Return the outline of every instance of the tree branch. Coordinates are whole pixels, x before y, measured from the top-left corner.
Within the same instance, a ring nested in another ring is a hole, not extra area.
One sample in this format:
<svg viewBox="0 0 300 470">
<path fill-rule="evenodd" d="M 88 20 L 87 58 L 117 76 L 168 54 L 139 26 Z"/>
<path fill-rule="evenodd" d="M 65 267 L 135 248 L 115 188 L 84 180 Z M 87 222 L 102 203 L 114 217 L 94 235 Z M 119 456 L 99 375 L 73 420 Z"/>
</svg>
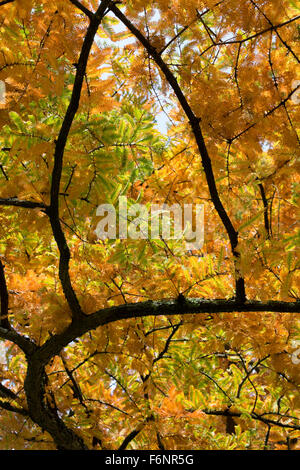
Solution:
<svg viewBox="0 0 300 470">
<path fill-rule="evenodd" d="M 53 336 L 35 353 L 44 366 L 55 355 L 59 354 L 62 349 L 77 338 L 89 331 L 98 327 L 126 319 L 137 318 L 149 316 L 198 314 L 202 313 L 209 314 L 215 314 L 241 312 L 275 312 L 300 313 L 300 302 L 268 301 L 254 301 L 238 302 L 237 300 L 217 299 L 186 298 L 184 302 L 180 302 L 176 299 L 122 304 L 118 306 L 99 310 L 85 317 L 78 321 L 74 320 L 61 334 Z"/>
<path fill-rule="evenodd" d="M 109 8 L 115 15 L 132 33 L 141 43 L 153 59 L 164 75 L 167 81 L 173 90 L 180 104 L 188 119 L 198 147 L 199 152 L 201 156 L 203 168 L 205 173 L 211 199 L 229 237 L 231 248 L 234 258 L 236 281 L 236 296 L 238 300 L 242 302 L 246 300 L 245 287 L 244 280 L 241 275 L 238 268 L 238 263 L 240 255 L 237 249 L 238 241 L 238 234 L 233 225 L 220 199 L 217 188 L 211 162 L 203 136 L 200 125 L 200 118 L 195 115 L 183 92 L 178 83 L 176 78 L 161 57 L 159 52 L 154 48 L 148 40 L 130 21 L 116 6 L 113 2 L 109 2 Z"/>
<path fill-rule="evenodd" d="M 119 446 L 118 451 L 125 450 L 130 442 L 140 433 L 141 429 L 135 429 L 127 435 L 125 439 L 123 441 L 121 445 Z"/>
<path fill-rule="evenodd" d="M 69 272 L 70 251 L 59 219 L 59 200 L 60 186 L 63 164 L 64 151 L 71 127 L 78 108 L 89 55 L 99 26 L 106 10 L 109 0 L 102 0 L 101 4 L 91 20 L 85 36 L 77 66 L 75 80 L 69 105 L 62 124 L 56 143 L 54 157 L 54 165 L 52 174 L 51 193 L 51 200 L 48 212 L 53 233 L 56 242 L 60 253 L 59 268 L 59 276 L 66 299 L 74 317 L 82 318 L 83 312 L 71 283 Z"/>
<path fill-rule="evenodd" d="M 264 224 L 267 237 L 269 239 L 271 235 L 270 228 L 270 226 L 268 214 L 268 201 L 266 197 L 265 190 L 263 184 L 259 182 L 258 185 L 261 195 L 263 204 L 264 206 Z"/>
<path fill-rule="evenodd" d="M 0 6 L 10 3 L 14 2 L 14 0 L 4 0 L 0 2 Z"/>
<path fill-rule="evenodd" d="M 28 338 L 18 333 L 13 329 L 12 328 L 8 329 L 4 328 L 5 327 L 0 326 L 0 338 L 8 340 L 19 346 L 22 351 L 28 356 L 32 355 L 34 351 L 38 349 L 36 345 Z"/>
<path fill-rule="evenodd" d="M 264 418 L 263 416 L 258 414 L 254 412 L 251 413 L 251 418 L 255 420 L 257 420 L 269 425 L 276 426 L 283 428 L 291 429 L 296 430 L 300 430 L 300 425 L 295 425 L 273 420 L 268 418 Z M 208 415 L 217 416 L 232 417 L 236 417 L 238 418 L 242 416 L 242 414 L 243 413 L 230 411 L 230 409 L 222 410 L 213 410 L 205 409 L 200 411 Z M 294 417 L 289 417 L 289 419 L 290 419 Z"/>
<path fill-rule="evenodd" d="M 94 13 L 89 10 L 77 0 L 70 0 L 70 2 L 74 5 L 86 15 L 91 20 L 93 19 L 94 15 Z"/>
<path fill-rule="evenodd" d="M 4 409 L 8 411 L 13 412 L 20 414 L 24 416 L 28 416 L 28 411 L 22 408 L 19 408 L 12 405 L 8 402 L 6 401 L 2 401 L 0 398 L 0 408 Z"/>
<path fill-rule="evenodd" d="M 10 206 L 26 208 L 33 209 L 40 208 L 46 210 L 47 210 L 47 206 L 44 203 L 25 200 L 21 200 L 14 197 L 12 198 L 0 198 L 0 205 L 5 206 Z"/>
<path fill-rule="evenodd" d="M 16 394 L 6 387 L 4 386 L 0 383 L 0 408 L 1 408 L 24 415 L 24 416 L 28 416 L 28 412 L 27 410 L 23 408 L 19 408 L 12 405 L 11 405 L 9 401 L 3 401 L 2 399 L 12 400 L 16 401 L 18 398 Z"/>
<path fill-rule="evenodd" d="M 10 324 L 8 318 L 8 293 L 5 276 L 4 269 L 4 267 L 0 259 L 0 324 L 3 328 L 10 329 Z"/>
<path fill-rule="evenodd" d="M 52 175 L 50 206 L 47 211 L 50 221 L 54 237 L 60 253 L 59 268 L 59 275 L 64 293 L 73 315 L 73 323 L 80 324 L 85 318 L 70 280 L 69 271 L 70 251 L 60 223 L 59 214 L 59 201 L 60 185 L 63 166 L 63 159 L 65 147 L 74 118 L 78 108 L 89 55 L 99 26 L 106 11 L 109 0 L 102 0 L 101 4 L 91 20 L 85 36 L 76 70 L 75 80 L 69 105 L 62 124 L 56 143 L 54 155 L 54 165 Z M 44 399 L 45 391 L 45 366 L 46 362 L 42 360 L 41 349 L 39 348 L 32 356 L 28 357 L 28 367 L 24 387 L 27 399 L 29 414 L 32 420 L 43 429 L 50 433 L 58 449 L 63 450 L 83 450 L 87 448 L 82 438 L 77 435 L 73 430 L 68 428 L 58 414 L 56 409 L 51 409 Z"/>
</svg>

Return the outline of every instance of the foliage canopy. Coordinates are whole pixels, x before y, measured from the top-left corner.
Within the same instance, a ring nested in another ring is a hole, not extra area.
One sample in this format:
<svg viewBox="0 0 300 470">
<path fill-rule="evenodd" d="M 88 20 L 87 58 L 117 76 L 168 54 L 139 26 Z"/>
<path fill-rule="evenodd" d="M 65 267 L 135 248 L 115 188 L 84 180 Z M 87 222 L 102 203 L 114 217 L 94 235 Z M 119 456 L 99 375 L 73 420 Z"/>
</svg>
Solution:
<svg viewBox="0 0 300 470">
<path fill-rule="evenodd" d="M 300 437 L 300 367 L 297 352 L 299 336 L 299 261 L 296 256 L 299 233 L 297 223 L 299 140 L 299 11 L 294 0 L 173 0 L 125 0 L 119 3 L 111 0 L 0 0 L 0 77 L 6 88 L 6 98 L 0 106 L 0 296 L 1 302 L 0 341 L 0 448 L 5 449 L 275 449 L 297 447 Z M 122 194 L 132 203 L 203 203 L 205 207 L 205 243 L 201 250 L 186 251 L 178 240 L 96 240 L 97 206 L 106 202 L 115 203 Z M 160 131 L 162 121 L 167 122 L 167 132 Z"/>
</svg>

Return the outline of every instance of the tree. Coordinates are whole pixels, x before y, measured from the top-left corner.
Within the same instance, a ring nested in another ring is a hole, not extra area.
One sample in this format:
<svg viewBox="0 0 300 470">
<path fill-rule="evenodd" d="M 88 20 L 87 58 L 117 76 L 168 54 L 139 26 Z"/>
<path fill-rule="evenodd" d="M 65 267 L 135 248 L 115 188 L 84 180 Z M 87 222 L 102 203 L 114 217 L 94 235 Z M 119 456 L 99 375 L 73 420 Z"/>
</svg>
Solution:
<svg viewBox="0 0 300 470">
<path fill-rule="evenodd" d="M 88 0 L 84 1 L 6 0 L 0 2 L 1 28 L 0 80 L 5 83 L 6 99 L 1 101 L 0 136 L 1 219 L 0 272 L 1 323 L 0 444 L 2 449 L 292 449 L 299 443 L 299 310 L 297 245 L 299 238 L 296 209 L 298 182 L 297 172 L 299 83 L 297 45 L 299 34 L 297 5 L 292 0 L 249 0 L 137 1 Z M 120 196 L 126 196 L 130 207 L 138 201 L 145 205 L 203 203 L 205 207 L 205 243 L 201 249 L 186 250 L 182 240 L 156 239 L 96 239 L 97 207 L 105 203 L 115 204 Z M 154 117 L 164 115 L 169 127 L 164 135 Z"/>
</svg>

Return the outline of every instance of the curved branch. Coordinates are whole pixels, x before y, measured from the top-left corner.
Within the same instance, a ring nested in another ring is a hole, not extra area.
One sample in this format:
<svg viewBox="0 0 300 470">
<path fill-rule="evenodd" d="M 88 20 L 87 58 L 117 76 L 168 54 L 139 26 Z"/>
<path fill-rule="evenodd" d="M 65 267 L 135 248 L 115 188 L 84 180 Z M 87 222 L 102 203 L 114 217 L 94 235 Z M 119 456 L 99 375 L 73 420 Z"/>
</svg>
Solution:
<svg viewBox="0 0 300 470">
<path fill-rule="evenodd" d="M 142 429 L 137 428 L 128 434 L 124 439 L 121 445 L 119 446 L 118 451 L 120 451 L 125 450 L 131 441 L 140 433 Z"/>
<path fill-rule="evenodd" d="M 30 339 L 18 333 L 13 329 L 12 328 L 8 329 L 1 326 L 0 327 L 0 338 L 8 340 L 12 342 L 18 346 L 25 354 L 28 357 L 32 355 L 38 348 Z"/>
<path fill-rule="evenodd" d="M 126 304 L 101 310 L 80 319 L 74 319 L 70 326 L 62 333 L 51 337 L 44 345 L 36 349 L 28 361 L 28 369 L 24 386 L 28 405 L 29 415 L 34 422 L 50 433 L 59 449 L 86 449 L 84 442 L 75 432 L 67 427 L 57 413 L 56 409 L 51 409 L 44 403 L 45 383 L 45 366 L 53 356 L 58 355 L 62 349 L 75 339 L 87 332 L 100 326 L 120 320 L 148 316 L 171 315 L 183 315 L 193 313 L 251 312 L 263 311 L 286 312 L 300 312 L 300 302 L 289 302 L 271 301 L 267 302 L 251 301 L 240 303 L 235 300 L 227 300 L 185 299 L 184 302 L 176 300 L 154 301 L 149 301 L 132 304 Z M 129 441 L 124 441 L 122 445 L 126 444 L 135 437 L 136 433 Z M 267 422 L 264 418 L 259 421 Z"/>
<path fill-rule="evenodd" d="M 101 4 L 91 20 L 84 39 L 78 63 L 76 67 L 76 74 L 70 102 L 61 127 L 56 143 L 54 155 L 54 164 L 52 175 L 50 207 L 46 210 L 51 222 L 52 231 L 60 253 L 59 266 L 59 276 L 66 299 L 71 309 L 74 321 L 80 322 L 85 318 L 71 283 L 69 272 L 70 251 L 59 219 L 59 197 L 62 172 L 64 151 L 73 121 L 78 108 L 89 55 L 99 26 L 105 14 L 109 0 L 102 0 Z M 87 449 L 83 439 L 76 434 L 72 429 L 68 428 L 58 414 L 56 407 L 52 408 L 44 399 L 45 391 L 45 366 L 46 362 L 41 360 L 41 351 L 39 347 L 32 356 L 28 358 L 28 367 L 24 387 L 27 399 L 29 415 L 34 422 L 50 433 L 58 449 L 63 450 L 83 450 Z"/>
<path fill-rule="evenodd" d="M 75 80 L 69 105 L 66 113 L 56 142 L 54 156 L 54 165 L 52 174 L 51 193 L 50 191 L 51 199 L 50 205 L 48 212 L 53 233 L 56 242 L 60 253 L 59 268 L 59 276 L 65 296 L 74 317 L 80 318 L 83 314 L 80 304 L 71 283 L 69 272 L 70 251 L 59 219 L 59 199 L 60 187 L 63 165 L 63 159 L 65 148 L 71 127 L 78 108 L 88 60 L 91 49 L 99 26 L 105 13 L 109 0 L 102 0 L 101 4 L 91 20 L 85 36 L 77 66 Z"/>
<path fill-rule="evenodd" d="M 88 450 L 82 438 L 77 435 L 72 429 L 68 428 L 61 417 L 59 417 L 56 407 L 52 408 L 49 403 L 44 401 L 46 376 L 44 368 L 35 357 L 28 360 L 28 366 L 26 378 L 24 384 L 24 388 L 26 395 L 28 407 L 28 413 L 31 419 L 43 429 L 50 433 L 56 445 L 58 450 Z"/>
<path fill-rule="evenodd" d="M 91 20 L 92 20 L 94 16 L 93 12 L 92 12 L 89 10 L 77 0 L 70 0 L 70 2 L 74 5 L 86 15 Z"/>
<path fill-rule="evenodd" d="M 27 410 L 23 408 L 19 408 L 12 405 L 11 404 L 8 400 L 12 400 L 16 401 L 18 399 L 17 395 L 8 388 L 3 385 L 0 382 L 0 408 L 2 408 L 8 411 L 10 411 L 18 413 L 25 416 L 28 416 L 28 410 Z M 5 399 L 4 401 L 1 399 Z"/>
<path fill-rule="evenodd" d="M 211 162 L 203 136 L 200 124 L 200 118 L 195 115 L 183 92 L 178 83 L 176 78 L 161 57 L 160 53 L 153 47 L 149 41 L 130 21 L 116 6 L 113 2 L 109 2 L 109 7 L 116 17 L 126 26 L 145 48 L 148 53 L 153 59 L 164 75 L 167 81 L 173 90 L 185 114 L 188 119 L 197 144 L 206 178 L 212 202 L 224 226 L 230 241 L 231 249 L 233 254 L 234 260 L 236 279 L 236 299 L 243 303 L 246 299 L 244 280 L 239 272 L 238 263 L 240 255 L 237 249 L 238 241 L 238 233 L 235 229 L 220 199 L 216 184 Z"/>
<path fill-rule="evenodd" d="M 60 334 L 53 336 L 36 352 L 36 356 L 43 365 L 46 365 L 49 360 L 75 339 L 92 330 L 107 324 L 126 319 L 137 318 L 149 316 L 200 314 L 198 313 L 215 314 L 241 312 L 277 312 L 300 313 L 300 302 L 267 301 L 263 302 L 259 301 L 246 301 L 245 303 L 235 300 L 219 299 L 187 298 L 182 302 L 175 299 L 171 300 L 149 301 L 123 304 L 118 306 L 102 309 L 87 316 L 78 321 L 74 320 L 65 331 Z"/>
</svg>

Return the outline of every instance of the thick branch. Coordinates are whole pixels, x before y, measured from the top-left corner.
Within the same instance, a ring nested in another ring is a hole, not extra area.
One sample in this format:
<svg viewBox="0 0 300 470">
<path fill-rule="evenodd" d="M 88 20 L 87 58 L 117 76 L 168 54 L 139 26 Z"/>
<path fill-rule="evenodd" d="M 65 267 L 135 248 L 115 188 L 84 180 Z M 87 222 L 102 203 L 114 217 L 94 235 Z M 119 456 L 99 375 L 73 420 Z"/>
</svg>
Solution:
<svg viewBox="0 0 300 470">
<path fill-rule="evenodd" d="M 71 283 L 69 272 L 70 251 L 59 219 L 59 199 L 60 185 L 63 166 L 63 161 L 64 151 L 72 124 L 78 108 L 89 55 L 93 44 L 94 39 L 108 4 L 110 0 L 103 0 L 100 5 L 97 11 L 92 18 L 85 37 L 76 69 L 76 73 L 74 85 L 70 102 L 61 127 L 56 143 L 54 158 L 54 165 L 52 174 L 51 195 L 51 201 L 49 211 L 50 221 L 53 233 L 55 239 L 60 253 L 59 270 L 59 275 L 64 293 L 71 310 L 74 317 L 81 317 L 83 314 L 78 300 Z"/>
<path fill-rule="evenodd" d="M 14 400 L 18 399 L 17 398 L 16 394 L 13 392 L 11 390 L 0 383 L 0 397 L 3 398 Z"/>
<path fill-rule="evenodd" d="M 24 416 L 28 416 L 28 411 L 22 408 L 19 408 L 12 405 L 8 402 L 6 401 L 2 401 L 0 398 L 0 408 L 1 408 L 8 411 L 20 414 Z"/>
<path fill-rule="evenodd" d="M 19 346 L 22 351 L 28 356 L 29 356 L 34 353 L 33 352 L 37 350 L 37 346 L 29 339 L 22 335 L 21 335 L 14 330 L 10 328 L 11 329 L 7 329 L 1 326 L 0 327 L 0 338 L 8 340 Z"/>
<path fill-rule="evenodd" d="M 47 206 L 44 203 L 25 200 L 20 200 L 16 198 L 0 198 L 0 205 L 5 206 L 10 206 L 26 208 L 33 209 L 39 208 L 47 210 Z"/>
<path fill-rule="evenodd" d="M 229 238 L 231 247 L 235 262 L 236 280 L 236 296 L 239 301 L 245 301 L 246 297 L 245 292 L 244 280 L 239 273 L 238 262 L 240 255 L 237 250 L 238 240 L 238 234 L 233 225 L 220 199 L 217 188 L 210 158 L 204 140 L 199 122 L 201 120 L 194 113 L 175 77 L 161 57 L 159 53 L 151 44 L 148 40 L 126 17 L 112 2 L 108 5 L 115 15 L 132 33 L 141 43 L 163 73 L 167 81 L 173 90 L 179 102 L 189 121 L 201 156 L 203 168 L 205 173 L 211 199 L 218 214 L 225 228 Z"/>
<path fill-rule="evenodd" d="M 176 299 L 172 300 L 150 301 L 134 303 L 129 303 L 100 310 L 77 321 L 73 321 L 71 325 L 61 334 L 53 336 L 38 350 L 36 354 L 42 364 L 46 364 L 53 356 L 59 354 L 62 349 L 74 340 L 89 331 L 101 326 L 121 320 L 135 318 L 150 316 L 173 315 L 181 315 L 205 313 L 206 314 L 220 314 L 226 312 L 277 312 L 300 313 L 300 302 L 267 301 L 263 302 L 259 301 L 253 301 L 239 302 L 236 300 L 216 299 L 188 298 L 184 302 L 180 302 Z"/>
<path fill-rule="evenodd" d="M 0 2 L 0 6 L 10 3 L 14 2 L 14 0 L 4 0 Z"/>
<path fill-rule="evenodd" d="M 93 18 L 94 14 L 83 5 L 77 0 L 70 0 L 70 2 L 74 5 L 86 15 L 91 21 Z"/>
<path fill-rule="evenodd" d="M 267 302 L 253 301 L 239 302 L 235 300 L 218 299 L 214 300 L 191 298 L 183 301 L 173 300 L 149 301 L 132 304 L 126 304 L 97 311 L 93 314 L 77 319 L 73 319 L 72 323 L 63 333 L 53 336 L 29 358 L 28 369 L 25 384 L 25 389 L 30 417 L 39 425 L 50 433 L 59 449 L 86 449 L 85 444 L 71 429 L 67 428 L 63 422 L 58 416 L 56 410 L 50 410 L 44 402 L 44 388 L 45 366 L 51 358 L 58 354 L 71 342 L 85 333 L 100 326 L 108 324 L 119 320 L 149 316 L 172 315 L 181 315 L 203 313 L 216 314 L 226 312 L 255 312 L 264 311 L 300 313 L 300 302 L 291 302 L 271 301 Z M 121 446 L 127 445 L 138 433 L 134 435 L 129 435 Z M 270 421 L 255 414 L 254 418 L 264 422 Z"/>
<path fill-rule="evenodd" d="M 19 408 L 12 405 L 11 404 L 9 400 L 17 400 L 17 395 L 9 389 L 0 383 L 0 408 L 2 408 L 9 411 L 15 412 L 21 414 L 25 416 L 28 416 L 28 411 L 23 408 Z M 2 400 L 4 397 L 5 401 Z"/>
<path fill-rule="evenodd" d="M 140 433 L 141 429 L 135 429 L 128 435 L 126 437 L 123 441 L 121 445 L 120 445 L 118 449 L 119 451 L 124 450 L 125 450 L 131 441 Z"/>
<path fill-rule="evenodd" d="M 35 422 L 50 433 L 59 449 L 86 449 L 85 444 L 71 429 L 67 428 L 63 422 L 58 416 L 56 410 L 50 409 L 44 402 L 44 388 L 45 366 L 53 356 L 57 355 L 71 342 L 85 333 L 100 326 L 120 320 L 148 316 L 171 315 L 182 315 L 195 313 L 250 312 L 266 311 L 281 312 L 300 312 L 300 302 L 291 302 L 271 301 L 267 302 L 253 301 L 248 301 L 244 303 L 233 300 L 218 299 L 214 300 L 209 300 L 196 298 L 178 302 L 178 300 L 149 301 L 132 304 L 127 304 L 100 310 L 88 316 L 73 320 L 72 324 L 61 334 L 53 336 L 29 358 L 27 376 L 24 384 L 28 405 L 29 415 Z"/>
<path fill-rule="evenodd" d="M 5 276 L 4 269 L 4 267 L 0 259 L 0 326 L 9 330 L 10 326 L 8 318 L 8 293 Z"/>
<path fill-rule="evenodd" d="M 261 195 L 264 207 L 264 224 L 267 237 L 268 238 L 270 238 L 271 235 L 270 228 L 268 213 L 268 200 L 267 200 L 264 187 L 262 183 L 259 183 L 258 185 Z"/>
<path fill-rule="evenodd" d="M 94 14 L 86 33 L 77 66 L 74 85 L 70 102 L 57 139 L 54 156 L 54 165 L 52 174 L 51 195 L 51 202 L 47 212 L 49 216 L 52 229 L 60 254 L 59 269 L 59 274 L 63 290 L 73 315 L 73 320 L 77 320 L 79 324 L 83 321 L 84 316 L 77 298 L 70 281 L 69 270 L 70 252 L 59 220 L 59 198 L 64 152 L 71 127 L 78 108 L 89 55 L 99 26 L 107 8 L 108 0 L 102 0 L 97 12 Z M 45 372 L 44 367 L 46 362 L 42 362 L 40 352 L 28 358 L 28 367 L 24 387 L 27 399 L 29 414 L 32 420 L 50 433 L 58 449 L 65 450 L 78 450 L 87 449 L 82 439 L 73 431 L 67 427 L 59 416 L 56 409 L 52 409 L 44 400 L 45 388 Z"/>
<path fill-rule="evenodd" d="M 26 378 L 24 384 L 28 407 L 28 413 L 31 419 L 43 429 L 50 433 L 56 445 L 59 450 L 88 450 L 82 439 L 71 429 L 66 426 L 63 420 L 59 417 L 56 409 L 52 409 L 44 400 L 45 388 L 45 372 L 44 368 L 34 356 L 33 358 L 28 361 L 28 366 Z"/>
</svg>

